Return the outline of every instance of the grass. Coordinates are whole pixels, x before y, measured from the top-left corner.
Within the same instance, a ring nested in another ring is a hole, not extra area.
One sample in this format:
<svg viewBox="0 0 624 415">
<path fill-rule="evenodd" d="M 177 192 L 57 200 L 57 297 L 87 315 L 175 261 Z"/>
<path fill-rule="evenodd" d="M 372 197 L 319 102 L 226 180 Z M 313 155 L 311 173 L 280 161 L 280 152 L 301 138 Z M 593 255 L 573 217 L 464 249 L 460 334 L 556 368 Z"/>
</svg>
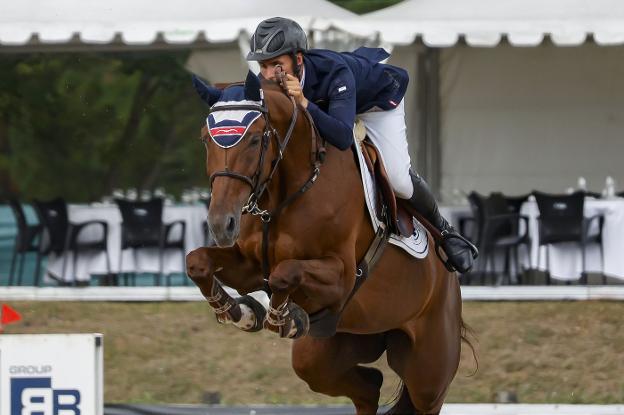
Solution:
<svg viewBox="0 0 624 415">
<path fill-rule="evenodd" d="M 131 403 L 201 403 L 217 399 L 226 404 L 267 403 L 348 403 L 345 399 L 325 397 L 311 392 L 290 368 L 290 341 L 278 339 L 269 332 L 244 333 L 230 326 L 221 326 L 215 320 L 206 303 L 134 303 L 16 302 L 10 304 L 23 314 L 24 321 L 7 327 L 6 333 L 45 333 L 104 332 L 105 372 L 105 401 Z M 494 402 L 499 392 L 513 392 L 521 403 L 620 403 L 624 401 L 624 302 L 469 302 L 464 305 L 464 319 L 473 328 L 478 339 L 475 343 L 479 359 L 479 368 L 474 376 L 475 362 L 469 349 L 464 347 L 461 366 L 449 392 L 447 402 Z M 382 394 L 383 402 L 391 399 L 398 385 L 398 378 L 388 369 L 383 358 L 375 366 L 382 368 L 385 378 Z"/>
</svg>

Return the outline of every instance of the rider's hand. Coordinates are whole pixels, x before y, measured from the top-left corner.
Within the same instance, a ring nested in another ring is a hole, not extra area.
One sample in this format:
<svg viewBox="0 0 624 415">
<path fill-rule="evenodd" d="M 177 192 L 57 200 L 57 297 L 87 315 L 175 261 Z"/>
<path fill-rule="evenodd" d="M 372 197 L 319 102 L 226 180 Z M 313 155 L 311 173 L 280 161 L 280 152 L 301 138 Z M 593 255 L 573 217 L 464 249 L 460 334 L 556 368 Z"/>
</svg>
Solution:
<svg viewBox="0 0 624 415">
<path fill-rule="evenodd" d="M 286 76 L 285 83 L 286 89 L 288 94 L 294 98 L 296 103 L 302 106 L 303 108 L 307 108 L 308 105 L 308 101 L 303 94 L 303 91 L 299 79 L 292 75 L 288 74 Z"/>
</svg>

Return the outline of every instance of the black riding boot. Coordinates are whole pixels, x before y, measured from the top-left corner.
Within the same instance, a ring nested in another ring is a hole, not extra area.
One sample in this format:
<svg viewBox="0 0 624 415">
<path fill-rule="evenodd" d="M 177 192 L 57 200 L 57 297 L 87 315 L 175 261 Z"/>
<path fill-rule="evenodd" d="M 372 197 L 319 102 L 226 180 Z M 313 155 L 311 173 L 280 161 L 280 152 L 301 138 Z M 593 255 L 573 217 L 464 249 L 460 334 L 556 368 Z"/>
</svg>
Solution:
<svg viewBox="0 0 624 415">
<path fill-rule="evenodd" d="M 418 212 L 422 215 L 436 228 L 441 232 L 442 238 L 439 242 L 447 257 L 447 267 L 450 265 L 453 269 L 460 273 L 466 273 L 472 268 L 474 260 L 478 254 L 476 247 L 458 233 L 442 216 L 439 211 L 435 198 L 425 180 L 416 173 L 410 172 L 411 177 L 414 190 L 412 196 L 409 200 L 410 205 Z"/>
</svg>

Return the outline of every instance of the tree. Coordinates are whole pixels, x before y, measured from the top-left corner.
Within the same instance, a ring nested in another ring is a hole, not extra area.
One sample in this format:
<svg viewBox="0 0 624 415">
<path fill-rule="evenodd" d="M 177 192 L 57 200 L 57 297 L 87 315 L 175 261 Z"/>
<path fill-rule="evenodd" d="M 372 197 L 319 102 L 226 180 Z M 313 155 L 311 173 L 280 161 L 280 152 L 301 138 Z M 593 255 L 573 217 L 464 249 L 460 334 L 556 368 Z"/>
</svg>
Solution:
<svg viewBox="0 0 624 415">
<path fill-rule="evenodd" d="M 400 2 L 401 0 L 329 0 L 337 5 L 359 14 L 363 14 L 383 8 L 387 7 Z"/>
<path fill-rule="evenodd" d="M 202 174 L 203 156 L 197 138 L 203 117 L 203 106 L 192 89 L 188 72 L 184 68 L 185 54 L 90 54 L 16 55 L 3 59 L 0 66 L 0 182 L 5 192 L 18 193 L 24 198 L 49 198 L 59 195 L 73 201 L 86 201 L 98 199 L 117 187 L 149 188 L 158 185 L 176 193 L 187 187 L 205 184 Z"/>
<path fill-rule="evenodd" d="M 174 195 L 191 186 L 206 186 L 203 168 L 204 153 L 197 138 L 205 115 L 205 108 L 192 89 L 189 74 L 183 66 L 189 52 L 125 53 L 26 54 L 4 55 L 0 63 L 0 185 L 4 193 L 17 194 L 23 199 L 62 197 L 75 202 L 92 201 L 110 193 L 115 188 L 143 188 L 164 187 Z M 360 14 L 394 4 L 401 0 L 332 0 L 338 5 Z"/>
</svg>

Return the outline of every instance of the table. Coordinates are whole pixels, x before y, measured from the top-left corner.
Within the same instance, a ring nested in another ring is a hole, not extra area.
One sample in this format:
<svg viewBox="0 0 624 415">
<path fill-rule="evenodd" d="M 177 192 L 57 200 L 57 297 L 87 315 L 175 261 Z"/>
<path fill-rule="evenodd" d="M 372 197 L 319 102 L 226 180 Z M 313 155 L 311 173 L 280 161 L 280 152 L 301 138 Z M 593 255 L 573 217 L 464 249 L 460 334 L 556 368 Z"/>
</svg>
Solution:
<svg viewBox="0 0 624 415">
<path fill-rule="evenodd" d="M 119 269 L 122 218 L 118 207 L 114 204 L 81 205 L 69 204 L 68 209 L 69 221 L 75 223 L 93 220 L 102 220 L 108 222 L 108 234 L 107 247 L 112 273 L 127 272 L 145 272 L 154 273 L 158 272 L 158 248 L 148 248 L 136 250 L 136 257 L 133 249 L 124 250 L 122 265 L 123 269 Z M 185 252 L 188 252 L 204 244 L 204 236 L 203 223 L 207 217 L 207 210 L 204 204 L 194 205 L 165 205 L 163 209 L 163 221 L 167 223 L 177 220 L 182 220 L 186 223 Z M 107 273 L 105 252 L 92 251 L 81 251 L 78 257 L 75 275 L 77 281 L 89 281 L 92 275 L 103 275 Z M 47 271 L 61 281 L 72 282 L 74 273 L 73 269 L 73 253 L 69 252 L 59 256 L 50 253 L 47 264 Z M 165 250 L 163 261 L 163 273 L 183 273 L 185 269 L 185 260 L 178 249 Z M 87 240 L 101 237 L 101 226 L 89 226 L 81 232 L 80 240 Z M 171 238 L 179 238 L 180 227 L 173 227 Z M 62 267 L 65 256 L 67 261 L 65 276 L 62 274 Z"/>
<path fill-rule="evenodd" d="M 604 217 L 603 234 L 603 247 L 604 269 L 601 269 L 600 250 L 597 244 L 588 244 L 586 250 L 586 272 L 603 273 L 610 277 L 624 280 L 624 210 L 624 199 L 601 200 L 586 198 L 584 209 L 585 218 L 601 213 Z M 550 270 L 551 278 L 566 281 L 577 280 L 581 277 L 582 265 L 581 248 L 575 243 L 564 243 L 549 246 L 550 254 Z M 529 233 L 532 239 L 530 263 L 532 269 L 546 270 L 546 247 L 538 247 L 538 220 L 539 212 L 536 202 L 529 200 L 522 206 L 521 213 L 529 217 Z M 598 233 L 598 222 L 596 221 L 590 229 L 590 234 Z M 540 263 L 538 263 L 538 249 L 541 249 Z"/>
<path fill-rule="evenodd" d="M 603 237 L 603 247 L 604 269 L 601 268 L 599 247 L 595 244 L 587 244 L 586 255 L 586 271 L 590 273 L 602 273 L 613 278 L 624 280 L 624 198 L 607 199 L 609 200 L 586 198 L 584 216 L 589 217 L 600 213 L 604 216 Z M 578 280 L 581 276 L 582 260 L 580 247 L 575 243 L 565 243 L 550 246 L 550 268 L 551 278 L 564 281 L 571 281 Z M 539 227 L 538 221 L 539 211 L 535 200 L 529 200 L 521 207 L 521 214 L 529 217 L 529 235 L 531 239 L 530 256 L 520 253 L 520 261 L 522 266 L 528 269 L 546 270 L 546 247 L 539 247 L 538 231 Z M 441 206 L 440 211 L 453 225 L 457 227 L 459 219 L 472 216 L 469 207 L 463 206 Z M 598 232 L 598 222 L 594 222 L 589 233 Z M 496 262 L 498 271 L 498 265 L 502 265 L 502 256 L 497 255 Z M 541 255 L 537 254 L 541 248 Z M 524 233 L 524 228 L 519 230 Z M 538 265 L 538 255 L 540 260 Z"/>
</svg>

